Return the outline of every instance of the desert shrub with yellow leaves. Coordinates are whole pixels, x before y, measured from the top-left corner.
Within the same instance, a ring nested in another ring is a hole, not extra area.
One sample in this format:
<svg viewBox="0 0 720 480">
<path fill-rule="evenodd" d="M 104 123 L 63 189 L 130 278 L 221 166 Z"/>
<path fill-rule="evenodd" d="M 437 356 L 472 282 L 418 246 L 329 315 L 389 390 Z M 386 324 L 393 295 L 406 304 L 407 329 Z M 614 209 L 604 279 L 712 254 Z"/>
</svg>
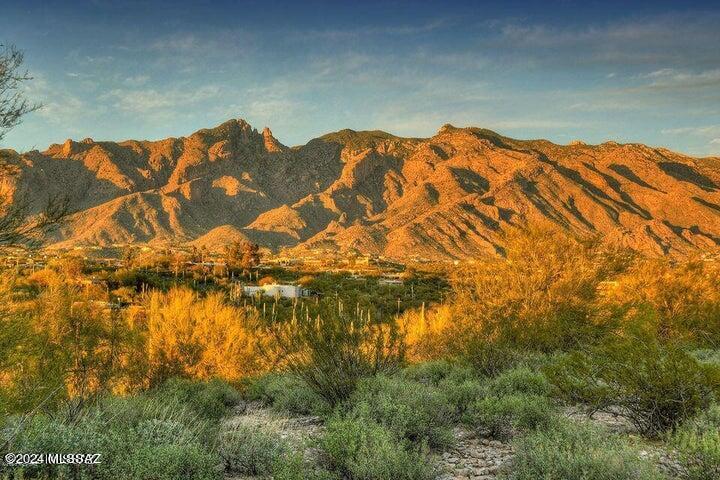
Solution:
<svg viewBox="0 0 720 480">
<path fill-rule="evenodd" d="M 256 354 L 257 342 L 261 340 L 260 333 L 251 329 L 252 325 L 256 320 L 256 313 L 249 309 L 228 305 L 221 294 L 216 293 L 200 298 L 192 289 L 171 289 L 168 293 L 152 292 L 145 302 L 144 318 L 147 338 L 146 349 L 151 379 L 154 383 L 163 381 L 172 376 L 182 376 L 201 379 L 220 377 L 231 381 L 258 372 L 261 367 L 261 360 Z"/>
</svg>

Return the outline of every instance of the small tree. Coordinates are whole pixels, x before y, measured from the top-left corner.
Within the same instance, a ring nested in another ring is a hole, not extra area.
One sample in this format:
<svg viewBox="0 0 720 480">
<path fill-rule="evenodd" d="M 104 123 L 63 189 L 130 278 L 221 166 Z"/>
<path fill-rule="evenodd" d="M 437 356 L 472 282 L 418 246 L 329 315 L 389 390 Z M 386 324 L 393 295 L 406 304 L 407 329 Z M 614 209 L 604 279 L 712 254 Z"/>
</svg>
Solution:
<svg viewBox="0 0 720 480">
<path fill-rule="evenodd" d="M 30 200 L 26 193 L 16 192 L 12 195 L 0 192 L 0 249 L 12 246 L 34 246 L 41 242 L 44 236 L 64 218 L 69 214 L 69 200 L 64 197 L 50 197 L 44 205 L 38 209 Z M 0 141 L 4 138 L 8 131 L 19 124 L 23 116 L 39 108 L 39 104 L 30 103 L 22 94 L 22 84 L 32 78 L 22 67 L 24 59 L 23 54 L 13 46 L 0 45 Z M 18 168 L 8 163 L 7 154 L 0 150 L 0 176 L 14 176 L 19 173 Z"/>
<path fill-rule="evenodd" d="M 27 71 L 22 69 L 24 58 L 23 53 L 12 46 L 7 46 L 0 44 L 0 140 L 2 140 L 8 131 L 19 124 L 24 115 L 39 108 L 38 104 L 31 103 L 22 95 L 21 88 L 23 83 L 31 79 Z"/>
<path fill-rule="evenodd" d="M 226 263 L 229 269 L 246 270 L 258 266 L 260 262 L 259 246 L 253 242 L 236 241 L 227 246 L 225 252 Z"/>
<path fill-rule="evenodd" d="M 558 348 L 573 348 L 580 340 L 586 341 L 601 332 L 604 321 L 599 314 L 597 303 L 600 283 L 625 266 L 625 253 L 608 249 L 596 239 L 575 238 L 553 225 L 531 225 L 525 228 L 510 229 L 504 238 L 505 258 L 488 258 L 458 272 L 453 282 L 454 295 L 451 303 L 454 316 L 450 338 L 459 340 L 463 345 L 469 340 L 477 341 L 478 345 L 488 342 L 548 351 Z"/>
</svg>

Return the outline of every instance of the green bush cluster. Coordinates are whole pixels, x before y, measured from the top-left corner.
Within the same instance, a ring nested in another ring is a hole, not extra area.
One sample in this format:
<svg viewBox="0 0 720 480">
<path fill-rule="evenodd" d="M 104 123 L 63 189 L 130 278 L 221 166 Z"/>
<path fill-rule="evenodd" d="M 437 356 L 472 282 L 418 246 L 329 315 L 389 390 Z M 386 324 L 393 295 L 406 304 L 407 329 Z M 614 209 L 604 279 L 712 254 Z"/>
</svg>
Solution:
<svg viewBox="0 0 720 480">
<path fill-rule="evenodd" d="M 399 437 L 415 443 L 426 443 L 433 447 L 443 447 L 452 443 L 452 433 L 450 429 L 453 412 L 443 395 L 434 387 L 396 377 L 377 376 L 364 379 L 359 383 L 357 389 L 347 402 L 348 417 L 376 422 L 386 427 Z"/>
<path fill-rule="evenodd" d="M 294 415 L 316 415 L 323 416 L 329 414 L 331 409 L 327 401 L 310 388 L 304 380 L 292 374 L 269 373 L 251 380 L 244 393 L 249 400 L 257 400 L 271 406 L 276 410 Z"/>
<path fill-rule="evenodd" d="M 459 420 L 472 402 L 485 394 L 485 387 L 483 382 L 472 368 L 464 364 L 460 364 L 444 360 L 435 360 L 409 366 L 402 371 L 402 378 L 419 383 L 436 387 L 452 410 L 455 420 Z"/>
<path fill-rule="evenodd" d="M 199 416 L 206 419 L 218 420 L 226 414 L 228 407 L 235 405 L 242 399 L 239 392 L 226 382 L 219 379 L 215 379 L 205 382 L 180 378 L 171 378 L 158 387 L 150 391 L 147 395 L 165 402 L 177 402 L 185 405 L 191 409 Z"/>
<path fill-rule="evenodd" d="M 711 480 L 720 478 L 720 404 L 715 404 L 694 418 L 690 419 L 680 426 L 670 441 L 679 451 L 681 460 L 686 470 L 688 480 Z"/>
<path fill-rule="evenodd" d="M 720 387 L 720 368 L 714 365 L 701 363 L 678 346 L 660 343 L 649 338 L 630 338 L 606 343 L 587 352 L 576 352 L 563 357 L 544 370 L 562 397 L 570 402 L 587 404 L 594 411 L 611 411 L 627 418 L 644 436 L 655 437 L 674 428 L 685 419 L 708 407 Z"/>
<path fill-rule="evenodd" d="M 12 473 L 17 478 L 44 478 L 110 480 L 116 479 L 151 480 L 168 480 L 180 478 L 195 480 L 217 479 L 222 477 L 221 461 L 215 449 L 219 419 L 238 396 L 229 385 L 219 381 L 205 382 L 172 381 L 146 394 L 128 398 L 108 397 L 85 409 L 77 416 L 39 414 L 24 420 L 18 417 L 11 420 L 3 431 L 2 443 L 12 452 L 101 453 L 101 463 L 94 465 L 73 466 L 67 465 L 37 465 L 21 469 L 13 467 Z"/>
<path fill-rule="evenodd" d="M 321 448 L 332 468 L 351 480 L 428 480 L 434 478 L 434 471 L 426 453 L 421 449 L 413 449 L 406 442 L 399 438 L 389 429 L 375 422 L 358 418 L 334 418 L 328 422 L 326 430 L 320 442 Z"/>
<path fill-rule="evenodd" d="M 165 480 L 183 478 L 203 480 L 219 478 L 221 472 L 217 470 L 218 459 L 208 446 L 213 444 L 212 427 L 206 420 L 198 418 L 193 411 L 181 404 L 171 403 L 160 405 L 149 399 L 145 405 L 135 398 L 128 401 L 116 400 L 85 413 L 74 421 L 42 415 L 35 416 L 19 429 L 19 433 L 13 438 L 9 448 L 12 452 L 98 453 L 102 455 L 100 464 L 87 466 L 43 465 L 28 467 L 21 473 L 17 471 L 12 473 L 29 478 L 80 478 L 109 480 L 119 478 Z M 14 431 L 12 427 L 6 431 Z"/>
<path fill-rule="evenodd" d="M 447 379 L 440 382 L 437 388 L 452 411 L 454 421 L 460 421 L 466 413 L 468 409 L 477 399 L 482 398 L 486 395 L 487 387 L 482 381 L 476 380 L 466 380 L 456 381 L 452 379 Z"/>
<path fill-rule="evenodd" d="M 337 473 L 328 470 L 321 466 L 306 461 L 301 453 L 294 453 L 285 457 L 283 461 L 275 465 L 272 476 L 272 480 L 340 480 L 341 478 Z"/>
<path fill-rule="evenodd" d="M 611 436 L 602 430 L 583 423 L 573 423 L 567 420 L 547 429 L 539 429 L 519 439 L 516 444 L 516 451 L 512 461 L 504 473 L 504 478 L 508 480 L 527 480 L 550 479 L 575 480 L 659 480 L 665 477 L 647 460 L 641 459 L 639 453 L 619 437 Z"/>
<path fill-rule="evenodd" d="M 254 475 L 269 476 L 288 452 L 289 447 L 279 435 L 264 431 L 253 426 L 241 425 L 236 425 L 221 432 L 218 439 L 218 450 L 226 472 L 231 474 Z"/>
<path fill-rule="evenodd" d="M 534 371 L 526 366 L 519 366 L 519 367 L 507 370 L 501 373 L 496 377 L 489 381 L 487 386 L 488 394 L 499 397 L 518 394 L 542 396 L 548 396 L 551 390 L 551 386 L 545 375 L 540 372 Z"/>
<path fill-rule="evenodd" d="M 479 399 L 469 406 L 463 418 L 465 423 L 474 427 L 484 434 L 499 439 L 507 439 L 518 433 L 522 433 L 538 429 L 549 429 L 557 419 L 554 409 L 547 398 L 535 395 L 510 394 L 505 396 L 490 396 Z"/>
<path fill-rule="evenodd" d="M 224 429 L 220 432 L 218 440 L 218 452 L 223 464 L 225 473 L 233 476 L 269 478 L 276 480 L 334 480 L 338 479 L 336 474 L 327 470 L 313 461 L 309 461 L 304 458 L 302 451 L 296 451 L 291 443 L 284 439 L 278 430 L 262 425 L 235 424 Z"/>
<path fill-rule="evenodd" d="M 468 380 L 476 379 L 477 375 L 468 365 L 460 364 L 442 359 L 444 360 L 433 360 L 408 366 L 402 370 L 401 376 L 409 380 L 428 385 L 436 386 L 440 385 L 443 381 L 451 381 L 457 383 Z"/>
</svg>

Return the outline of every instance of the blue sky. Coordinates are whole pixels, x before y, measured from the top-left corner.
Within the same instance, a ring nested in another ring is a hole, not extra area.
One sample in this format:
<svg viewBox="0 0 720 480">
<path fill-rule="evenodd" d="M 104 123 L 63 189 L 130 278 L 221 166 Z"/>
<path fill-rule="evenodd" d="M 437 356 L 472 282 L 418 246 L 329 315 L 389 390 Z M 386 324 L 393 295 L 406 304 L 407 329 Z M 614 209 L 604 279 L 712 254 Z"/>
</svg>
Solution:
<svg viewBox="0 0 720 480">
<path fill-rule="evenodd" d="M 516 138 L 546 138 L 562 144 L 578 138 L 595 144 L 609 139 L 647 143 L 697 155 L 720 155 L 720 6 L 717 2 L 507 1 L 503 2 L 299 1 L 67 1 L 5 0 L 0 17 L 0 43 L 12 43 L 25 52 L 26 65 L 35 79 L 27 85 L 27 96 L 45 105 L 4 138 L 4 146 L 19 150 L 42 149 L 67 138 L 104 140 L 151 139 L 185 135 L 231 118 L 244 118 L 259 129 L 268 125 L 280 141 L 291 146 L 340 128 L 379 129 L 406 136 L 430 136 L 444 124 L 487 127 Z"/>
</svg>

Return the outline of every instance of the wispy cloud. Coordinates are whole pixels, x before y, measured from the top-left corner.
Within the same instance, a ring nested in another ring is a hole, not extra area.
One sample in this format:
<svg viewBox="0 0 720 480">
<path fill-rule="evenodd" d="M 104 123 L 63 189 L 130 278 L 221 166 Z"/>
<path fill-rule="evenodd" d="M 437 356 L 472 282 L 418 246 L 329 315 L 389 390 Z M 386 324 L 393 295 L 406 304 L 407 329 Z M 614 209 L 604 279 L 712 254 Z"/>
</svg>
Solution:
<svg viewBox="0 0 720 480">
<path fill-rule="evenodd" d="M 137 75 L 131 76 L 125 78 L 122 83 L 129 87 L 139 87 L 145 85 L 150 80 L 150 76 L 146 75 Z"/>
<path fill-rule="evenodd" d="M 374 36 L 408 36 L 422 34 L 431 32 L 452 26 L 455 19 L 448 17 L 443 17 L 428 22 L 416 24 L 407 24 L 385 25 L 380 26 L 374 25 L 368 25 L 345 29 L 297 30 L 290 32 L 289 38 L 294 41 L 298 40 L 303 41 L 315 41 L 320 40 L 335 41 L 351 39 L 364 38 Z"/>
<path fill-rule="evenodd" d="M 720 124 L 705 125 L 683 127 L 668 129 L 664 129 L 660 132 L 664 135 L 667 135 L 678 138 L 689 139 L 699 142 L 694 150 L 698 155 L 715 155 L 720 154 Z"/>
<path fill-rule="evenodd" d="M 594 97 L 590 100 L 581 101 L 567 105 L 567 110 L 571 111 L 588 112 L 618 112 L 639 110 L 646 107 L 647 105 L 640 102 L 622 98 L 604 98 L 600 96 L 590 95 L 586 95 Z"/>
<path fill-rule="evenodd" d="M 163 34 L 151 37 L 149 43 L 137 42 L 129 48 L 166 53 L 193 54 L 198 54 L 214 56 L 221 55 L 243 56 L 248 53 L 255 51 L 257 44 L 257 36 L 246 29 L 232 29 L 222 28 L 200 34 L 193 31 L 179 33 Z"/>
<path fill-rule="evenodd" d="M 720 135 L 720 124 L 715 124 L 713 125 L 696 126 L 667 129 L 660 130 L 662 134 L 677 135 L 686 135 L 707 136 L 711 136 Z"/>
<path fill-rule="evenodd" d="M 513 10 L 461 6 L 434 8 L 429 3 L 399 12 L 398 5 L 373 7 L 372 16 L 348 15 L 350 2 L 339 8 L 322 7 L 324 16 L 312 15 L 312 5 L 303 5 L 301 18 L 291 20 L 274 16 L 279 7 L 260 2 L 234 3 L 210 16 L 193 15 L 207 8 L 191 6 L 179 13 L 149 4 L 146 8 L 163 18 L 157 22 L 152 15 L 107 17 L 96 24 L 108 27 L 106 36 L 68 15 L 62 32 L 68 43 L 47 44 L 33 52 L 38 41 L 29 31 L 51 35 L 54 19 L 22 27 L 28 60 L 39 58 L 33 73 L 43 73 L 47 88 L 30 96 L 48 105 L 44 111 L 32 115 L 22 128 L 32 127 L 32 143 L 55 140 L 73 128 L 112 138 L 160 137 L 188 132 L 230 117 L 243 117 L 288 135 L 290 143 L 304 143 L 310 136 L 341 128 L 381 128 L 409 136 L 431 135 L 444 123 L 484 126 L 519 137 L 584 138 L 590 141 L 618 136 L 688 151 L 716 150 L 720 130 L 714 130 L 720 110 L 720 11 L 669 13 L 661 7 L 643 9 L 644 14 L 630 7 L 615 16 L 572 15 L 566 9 L 549 15 L 509 18 Z"/>
<path fill-rule="evenodd" d="M 176 88 L 171 90 L 161 91 L 154 89 L 136 89 L 132 90 L 124 89 L 116 89 L 109 92 L 104 98 L 112 100 L 114 107 L 124 111 L 141 114 L 150 114 L 163 113 L 163 110 L 168 110 L 204 102 L 221 96 L 222 90 L 218 85 L 209 85 L 199 88 L 190 88 L 182 89 Z"/>
<path fill-rule="evenodd" d="M 720 30 L 716 27 L 720 21 L 720 13 L 709 12 L 703 15 L 693 14 L 668 14 L 614 21 L 602 25 L 594 24 L 577 27 L 567 27 L 555 25 L 515 22 L 494 22 L 499 34 L 496 46 L 504 51 L 511 50 L 516 52 L 517 59 L 530 57 L 533 62 L 573 65 L 601 64 L 634 66 L 648 64 L 668 63 L 679 65 L 711 68 L 720 62 L 720 53 L 716 46 L 720 41 Z"/>
<path fill-rule="evenodd" d="M 720 87 L 720 68 L 697 72 L 685 71 L 681 71 L 671 68 L 666 68 L 654 71 L 644 76 L 652 80 L 648 86 L 649 87 L 661 89 L 676 89 L 680 88 L 684 89 L 712 87 Z"/>
<path fill-rule="evenodd" d="M 25 95 L 40 104 L 40 109 L 34 114 L 54 125 L 61 125 L 70 122 L 74 122 L 83 115 L 90 116 L 99 111 L 90 109 L 86 101 L 64 89 L 58 89 L 51 83 L 45 75 L 37 74 L 33 79 L 25 84 Z"/>
</svg>

